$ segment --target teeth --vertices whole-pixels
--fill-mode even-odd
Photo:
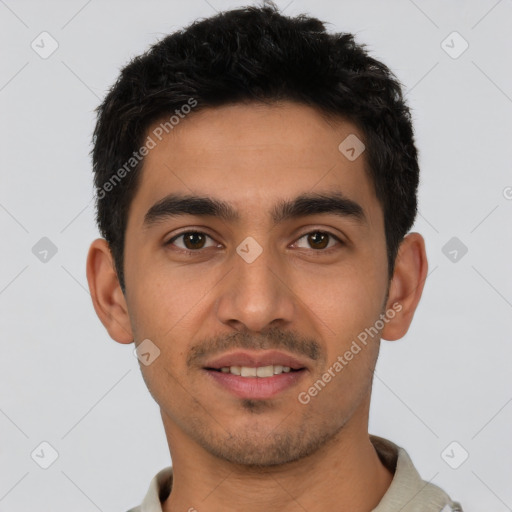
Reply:
[[[257,375],[257,368],[245,367],[242,366],[241,369],[241,376],[244,377],[256,377]]]
[[[257,377],[270,377],[274,375],[274,370],[272,365],[269,366],[261,367],[256,368],[256,373]]]
[[[269,377],[283,373],[287,373],[291,371],[290,367],[279,365],[267,365],[269,366],[255,367],[235,366],[227,367],[223,367],[219,370],[223,373],[230,373],[238,376],[247,377],[261,377],[259,378]]]

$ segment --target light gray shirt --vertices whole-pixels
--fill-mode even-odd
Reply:
[[[449,496],[439,487],[423,480],[418,473],[406,451],[390,441],[380,437],[370,435],[370,439],[383,463],[394,475],[390,486],[373,512],[463,512],[460,504],[451,500]],[[169,466],[158,472],[151,481],[147,492],[140,506],[131,509],[127,512],[162,512],[162,504],[168,497],[172,487],[172,467]]]

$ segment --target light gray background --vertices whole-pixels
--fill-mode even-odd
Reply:
[[[157,1],[28,1],[0,0],[0,141],[0,223],[1,227],[0,304],[1,351],[0,364],[0,511],[124,511],[140,503],[154,473],[171,463],[158,409],[143,382],[132,345],[120,345],[111,340],[93,311],[86,280],[85,261],[90,242],[99,235],[94,224],[92,175],[89,155],[95,108],[128,60],[168,33],[215,11],[246,4],[221,0]],[[512,112],[512,1],[385,1],[284,0],[276,2],[290,15],[305,12],[331,23],[330,30],[354,32],[375,56],[389,65],[403,82],[414,117],[421,164],[420,213],[414,229],[425,236],[431,271],[410,332],[400,341],[383,343],[376,373],[370,431],[390,439],[407,449],[423,477],[443,487],[469,511],[512,511],[512,388],[511,384],[512,230],[511,116]],[[48,59],[41,58],[30,45],[45,30],[60,44]],[[470,45],[457,59],[447,54],[441,43],[456,30]],[[44,264],[31,249],[43,237],[48,237],[59,251]],[[455,236],[469,249],[454,263],[441,250]],[[42,441],[54,446],[59,458],[44,470],[30,457],[42,462],[50,456]],[[447,39],[452,53],[460,51],[462,40]],[[465,449],[470,457],[457,469],[450,468],[461,461]],[[441,454],[452,441],[459,443],[443,458]]]

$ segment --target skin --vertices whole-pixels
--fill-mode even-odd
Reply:
[[[184,120],[146,155],[140,184],[129,210],[125,247],[126,296],[121,292],[106,240],[98,239],[91,244],[87,262],[87,276],[95,311],[113,339],[124,344],[150,339],[161,353],[149,366],[139,365],[149,390],[159,405],[172,460],[174,475],[172,491],[162,510],[235,511],[370,511],[377,505],[391,483],[392,475],[382,464],[368,437],[368,420],[372,380],[381,339],[396,340],[406,334],[422,292],[428,268],[423,239],[417,232],[407,235],[400,246],[393,277],[388,279],[383,212],[365,168],[365,154],[350,162],[337,148],[350,133],[364,139],[354,125],[341,119],[328,123],[315,109],[289,102],[269,105],[233,105],[196,112]],[[216,384],[202,368],[203,359],[191,357],[201,348],[208,357],[241,347],[286,349],[307,361],[308,368],[297,385],[268,400],[242,400]],[[276,202],[307,192],[327,192],[336,190],[363,206],[367,223],[329,213],[290,219],[273,226],[269,213]],[[148,208],[171,192],[213,197],[229,202],[241,214],[239,222],[228,222],[215,217],[188,216],[168,218],[145,230],[143,220]],[[374,325],[381,315],[397,303],[402,309],[307,405],[296,399],[300,391],[307,391],[366,328]],[[260,256],[249,265],[235,249],[249,235],[264,249]],[[329,247],[320,250],[306,235],[317,231],[330,232],[344,243],[329,238]],[[187,246],[183,236],[167,246],[169,240],[191,227],[209,236]],[[288,346],[282,343],[282,334],[288,335]],[[197,253],[179,253],[187,247]],[[317,359],[310,357],[315,347]]]

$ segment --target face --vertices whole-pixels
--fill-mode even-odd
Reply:
[[[353,160],[337,148],[351,134],[363,140],[362,134],[349,122],[328,123],[313,109],[291,103],[276,105],[238,105],[200,111],[189,116],[147,154],[138,189],[130,207],[125,245],[126,305],[136,345],[148,338],[161,352],[151,364],[140,366],[149,391],[159,405],[168,437],[185,436],[211,455],[240,464],[274,465],[296,460],[313,453],[343,430],[362,426],[367,419],[372,373],[378,355],[379,335],[370,336],[349,361],[345,355],[364,330],[376,325],[385,311],[388,282],[383,212],[365,169],[365,152]],[[242,351],[249,357],[245,366],[270,366],[273,360],[250,360],[265,353],[279,360],[270,350],[293,357],[300,370],[264,378],[259,384],[249,385],[244,377],[205,368],[230,364],[216,359]],[[203,205],[176,201],[186,196],[198,196],[218,203]],[[214,205],[226,203],[220,212]],[[164,203],[172,193],[175,201]]]

